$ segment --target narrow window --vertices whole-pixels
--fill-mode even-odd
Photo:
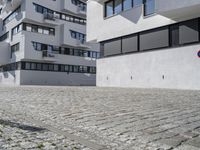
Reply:
[[[105,5],[106,9],[105,7],[105,17],[108,17],[113,15],[114,13],[113,5],[113,1],[108,1],[110,2],[106,2]]]
[[[114,13],[117,14],[121,12],[122,12],[122,0],[115,0],[114,3],[115,7],[114,8]]]
[[[155,0],[145,0],[144,3],[144,15],[147,16],[155,13]]]

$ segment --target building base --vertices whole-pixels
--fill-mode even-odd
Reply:
[[[136,53],[99,59],[97,62],[97,86],[104,87],[124,87],[147,88],[160,88],[177,89],[181,89],[200,90],[200,59],[198,53],[200,50],[200,45],[198,44],[196,45],[179,47],[177,48],[164,49],[160,50],[144,52]]]

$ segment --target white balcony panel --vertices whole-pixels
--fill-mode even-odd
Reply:
[[[54,14],[46,13],[48,14],[45,14],[43,15],[44,19],[44,24],[55,26],[59,25],[59,22],[57,18],[59,18]]]
[[[15,10],[16,8],[20,6],[21,2],[21,0],[3,0],[2,2],[4,6],[4,8],[3,6],[4,10],[8,12],[11,11]]]
[[[67,12],[74,14],[78,14],[81,15],[86,16],[86,11],[84,11],[80,8],[83,6],[77,6],[73,4],[71,0],[63,0],[61,3],[61,10]]]
[[[163,15],[163,16],[174,19],[178,19],[192,17],[198,16],[200,12],[200,0],[156,0],[156,10],[157,14]]]

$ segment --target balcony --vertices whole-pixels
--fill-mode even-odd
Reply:
[[[78,40],[80,39],[75,39],[76,41],[77,47],[84,48],[90,48],[88,44],[87,44],[85,39],[82,39]]]
[[[60,27],[61,31],[60,38],[60,45],[72,47],[76,47],[83,48],[87,49],[91,47],[89,46],[88,46],[86,42],[84,37],[81,37],[77,36],[77,39],[74,34],[72,36],[72,31],[76,31],[80,33],[86,33],[86,27],[83,25],[76,24],[68,22],[70,23],[66,24],[62,24]]]
[[[77,15],[81,15],[85,17],[86,15],[86,5],[84,5],[82,1],[80,4],[76,4],[72,3],[72,0],[63,0],[61,4],[61,11],[66,11],[64,12],[72,13]]]
[[[21,2],[21,0],[1,0],[0,2],[3,6],[3,9],[8,12],[10,11],[14,11],[16,8],[20,6]]]
[[[56,19],[58,18],[55,14],[49,13],[44,13],[44,17],[43,20],[44,18],[44,23],[48,25],[52,25],[55,26],[59,25],[59,24]]]
[[[78,5],[77,8],[77,13],[81,15],[86,15],[86,11],[87,9],[86,5]]]
[[[174,19],[180,19],[189,17],[193,17],[198,16],[198,15],[200,12],[200,0],[156,0],[156,13],[169,18]]]
[[[51,62],[55,62],[56,60],[56,56],[52,51],[46,50],[42,50],[42,56],[43,60],[50,61]]]

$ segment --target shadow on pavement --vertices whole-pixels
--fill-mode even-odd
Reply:
[[[4,120],[0,119],[0,123],[1,125],[13,127],[18,128],[20,129],[29,131],[34,132],[40,132],[46,130],[45,128],[42,128],[31,126],[18,123],[12,122],[8,120]]]

